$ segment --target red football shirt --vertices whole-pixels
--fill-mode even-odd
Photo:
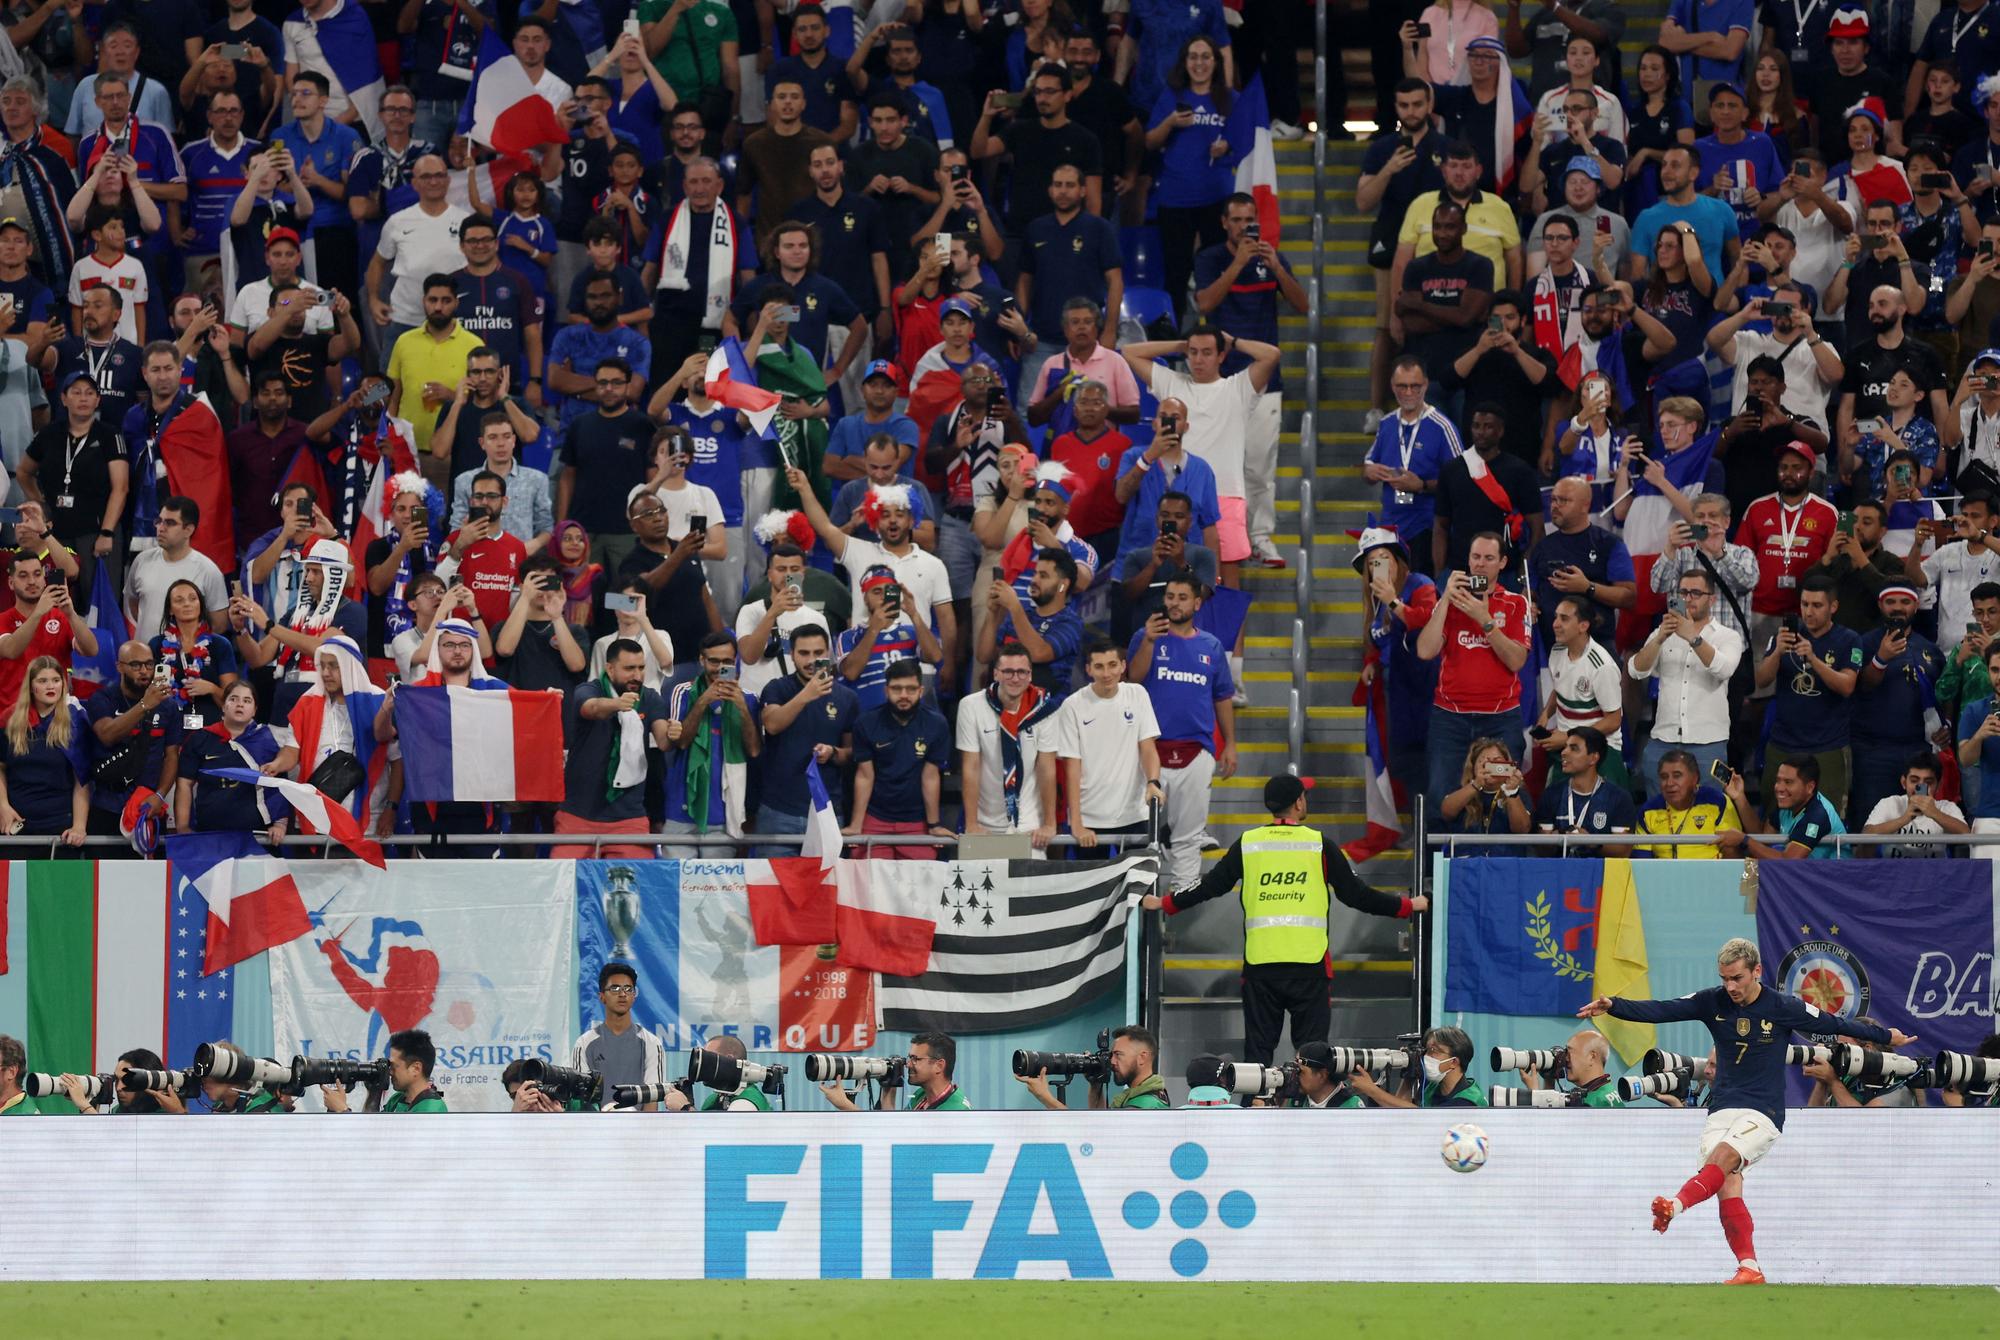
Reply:
[[[455,580],[471,589],[479,613],[490,632],[496,635],[507,617],[512,603],[514,586],[527,556],[525,545],[517,536],[504,533],[472,545],[464,552]],[[457,532],[453,532],[447,543],[456,542]]]
[[[1478,624],[1454,606],[1446,614],[1440,674],[1435,699],[1436,705],[1458,713],[1495,713],[1517,709],[1521,698],[1519,672],[1509,669],[1494,652]],[[1497,589],[1489,595],[1489,608],[1500,633],[1525,646],[1528,637],[1527,602],[1521,595]]]
[[[1825,499],[1810,494],[1797,507],[1786,507],[1776,493],[1755,500],[1746,508],[1734,542],[1751,550],[1758,560],[1758,577],[1751,604],[1755,613],[1783,617],[1797,612],[1800,583],[1825,552],[1837,531],[1839,512]]]
[[[16,659],[0,659],[0,720],[10,713],[24,682],[27,667],[36,657],[52,656],[67,670],[71,665],[73,635],[69,611],[53,607],[43,619],[22,655]],[[11,606],[0,614],[0,638],[10,635],[25,624],[32,613],[24,614],[17,607]]]
[[[1064,465],[1072,474],[1069,522],[1078,537],[1085,538],[1121,528],[1126,507],[1114,497],[1118,462],[1132,441],[1124,434],[1108,424],[1097,438],[1085,443],[1074,431],[1057,438],[1050,448],[1050,458]]]

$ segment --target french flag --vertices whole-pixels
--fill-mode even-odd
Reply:
[[[366,863],[385,870],[386,864],[381,847],[366,837],[359,822],[349,810],[309,783],[271,776],[250,769],[219,768],[209,770],[209,775],[276,791],[290,803],[294,811],[315,832],[328,835]]]
[[[781,401],[780,395],[759,387],[737,337],[727,337],[712,352],[705,370],[705,394],[711,400],[742,412],[759,435],[767,438],[772,436],[771,425]]]
[[[405,795],[411,802],[560,802],[563,798],[563,696],[560,692],[433,685],[400,688],[394,698],[396,728],[406,747],[403,755]]]
[[[838,965],[901,977],[917,977],[928,969],[936,930],[934,910],[941,887],[934,862],[843,860],[838,863],[838,904],[837,909]]]
[[[836,908],[842,834],[815,758],[807,760],[805,776],[812,806],[802,841],[800,857],[747,862],[745,876],[753,933],[760,945],[830,944],[839,936]]]
[[[1378,661],[1377,672],[1367,684],[1356,684],[1353,703],[1364,708],[1364,732],[1366,751],[1364,791],[1366,829],[1362,836],[1343,845],[1343,852],[1351,863],[1358,865],[1398,845],[1402,838],[1397,790],[1388,769],[1388,721],[1385,666]]]
[[[203,520],[191,544],[225,572],[233,568],[236,560],[231,473],[221,421],[206,395],[198,395],[160,433],[158,455],[167,472],[167,484],[172,491],[196,501]]]
[[[285,859],[266,853],[246,831],[170,834],[166,840],[167,856],[173,867],[201,896],[209,907],[203,973],[208,976],[308,933],[312,924]]]
[[[520,63],[500,37],[495,23],[485,26],[473,73],[474,89],[461,110],[459,131],[503,156],[520,154],[547,144],[567,142],[569,136],[549,102],[542,97]]]
[[[1275,245],[1280,239],[1280,211],[1277,193],[1278,180],[1266,94],[1260,74],[1254,76],[1236,98],[1229,111],[1224,130],[1235,165],[1235,190],[1250,195],[1257,205],[1261,239]]]
[[[368,128],[368,139],[381,135],[380,101],[385,85],[373,26],[361,6],[351,0],[342,0],[332,11],[316,19],[309,17],[303,8],[293,11],[284,22],[285,29],[298,27],[313,36],[333,76]]]

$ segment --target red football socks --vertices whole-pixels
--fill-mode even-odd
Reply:
[[[1715,1195],[1722,1186],[1726,1175],[1721,1167],[1708,1163],[1693,1177],[1688,1180],[1677,1194],[1682,1210],[1686,1210]]]
[[[1740,1262],[1754,1263],[1756,1256],[1753,1240],[1753,1220],[1742,1198],[1730,1198],[1719,1201],[1719,1215],[1728,1245]]]

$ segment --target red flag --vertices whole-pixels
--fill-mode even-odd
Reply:
[[[845,860],[839,861],[838,964],[901,977],[920,976],[928,967],[935,930],[933,909],[942,886],[942,864],[931,862]]]
[[[753,932],[759,945],[794,945],[813,946],[832,943],[837,937],[835,889],[826,882],[818,857],[745,862],[745,878]]]
[[[205,395],[198,396],[172,420],[161,434],[157,449],[167,471],[169,490],[193,500],[199,508],[201,520],[192,545],[225,572],[236,570],[236,550],[232,514],[233,501],[230,472],[221,422]]]
[[[246,831],[170,834],[165,841],[169,861],[203,898],[209,907],[203,974],[212,974],[310,932],[311,923],[285,859],[267,854]]]

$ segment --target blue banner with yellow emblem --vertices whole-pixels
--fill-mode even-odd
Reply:
[[[1451,971],[1446,980],[1445,1010],[1518,1015],[1570,1015],[1593,998],[1600,898],[1607,861],[1596,859],[1525,859],[1499,857],[1452,860],[1448,948]]]

